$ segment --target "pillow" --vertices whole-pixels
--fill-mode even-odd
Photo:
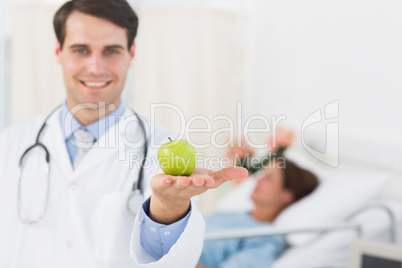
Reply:
[[[326,179],[322,181],[315,191],[308,196],[286,208],[276,219],[274,223],[278,226],[283,227],[310,227],[334,224],[338,223],[365,205],[377,195],[390,177],[388,173],[368,171],[363,169],[349,168],[339,166],[331,172],[326,172]],[[296,234],[287,236],[288,243],[292,246],[298,246],[307,243],[315,238],[320,234]]]
[[[249,211],[253,209],[254,205],[250,197],[256,185],[256,180],[251,177],[245,181],[232,189],[226,194],[218,200],[216,208],[216,212],[245,212]]]

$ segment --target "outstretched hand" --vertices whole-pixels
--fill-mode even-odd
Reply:
[[[151,187],[153,191],[150,207],[150,217],[155,221],[165,224],[169,224],[178,220],[185,216],[187,213],[189,208],[190,198],[205,192],[210,189],[214,189],[218,187],[223,183],[230,180],[244,178],[248,176],[248,172],[246,169],[239,167],[229,167],[216,171],[212,171],[207,169],[197,168],[191,176],[174,176],[163,174],[158,174],[153,177],[151,181]]]
[[[278,128],[275,136],[271,136],[268,141],[268,143],[270,147],[270,149],[269,149],[271,153],[275,153],[277,151],[278,147],[290,147],[294,139],[294,132],[288,129],[282,128]]]

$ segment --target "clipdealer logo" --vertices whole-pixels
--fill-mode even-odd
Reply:
[[[151,119],[141,119],[144,125],[147,136],[138,129],[138,119],[135,115],[109,115],[108,121],[111,128],[92,146],[100,148],[118,148],[118,161],[124,161],[130,158],[130,163],[137,163],[142,162],[143,152],[142,148],[146,143],[152,149],[157,150],[161,144],[161,140],[155,140],[157,135],[149,135],[157,132],[155,124],[156,120],[156,111],[162,108],[162,113],[168,110],[177,114],[175,120],[179,122],[180,130],[174,139],[187,139],[198,149],[212,148],[221,149],[237,146],[241,146],[243,142],[249,147],[255,149],[268,149],[267,142],[254,143],[251,139],[253,133],[268,134],[272,135],[272,142],[275,147],[279,122],[287,120],[287,115],[274,115],[270,118],[257,114],[247,117],[243,115],[242,103],[238,101],[236,114],[234,118],[227,115],[217,115],[211,118],[199,114],[186,118],[183,111],[178,107],[169,103],[154,103],[150,104],[151,112]],[[335,100],[310,114],[301,124],[300,132],[302,145],[307,152],[315,158],[332,167],[337,167],[339,163],[339,101]],[[113,112],[116,107],[102,103],[96,104],[88,103],[73,107],[63,120],[66,127],[65,131],[72,128],[74,114],[83,109],[89,109],[98,110],[101,119],[108,111]],[[225,157],[212,157],[205,155],[204,160],[210,162],[217,162],[222,166],[227,164]],[[316,135],[313,141],[306,133],[324,125],[326,134],[317,136],[317,132],[311,131]],[[200,134],[207,135],[208,140],[198,144],[191,139],[191,134]],[[204,122],[206,127],[198,128],[191,124],[196,121]],[[324,149],[315,146],[317,142],[324,139],[325,141]],[[147,159],[146,164],[157,166],[156,159]],[[218,135],[226,135],[228,138],[226,142],[219,142]],[[99,129],[106,129],[106,120],[102,120]],[[218,127],[214,127],[217,121],[226,123]],[[252,122],[259,122],[259,126],[252,128]]]
[[[317,159],[333,167],[337,167],[339,163],[339,123],[337,119],[339,118],[339,99],[324,106],[324,110],[318,109],[314,112],[304,121],[302,125],[301,136],[302,143],[307,152]],[[325,123],[325,148],[323,152],[321,152],[313,148],[306,143],[305,130],[311,126],[320,123]]]

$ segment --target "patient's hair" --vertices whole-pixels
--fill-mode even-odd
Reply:
[[[284,163],[282,167],[284,177],[283,184],[284,188],[290,190],[293,194],[295,202],[308,195],[318,186],[319,182],[317,178],[314,174],[307,170],[300,167],[293,162],[283,157]]]
[[[66,34],[66,23],[67,19],[72,12],[76,11],[107,20],[127,30],[128,49],[130,49],[134,41],[134,39],[137,33],[138,22],[138,18],[137,16],[126,0],[71,0],[62,5],[56,13],[53,20],[53,24],[56,36],[60,44],[60,49],[62,49]]]

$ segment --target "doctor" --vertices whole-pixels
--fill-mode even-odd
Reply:
[[[155,169],[157,146],[167,142],[168,132],[157,125],[152,131],[148,126],[155,123],[136,115],[121,103],[120,96],[126,80],[126,75],[135,54],[135,38],[138,22],[137,17],[125,0],[74,0],[66,3],[58,10],[54,18],[54,26],[57,38],[56,56],[63,70],[67,99],[59,108],[8,128],[0,134],[0,267],[166,267],[189,268],[195,266],[202,249],[204,222],[197,208],[191,203],[190,198],[218,186],[226,180],[245,177],[247,173],[243,168],[228,168],[215,172],[199,169],[190,177],[174,177],[161,174],[159,169]],[[133,215],[129,197],[137,187],[146,198]],[[141,158],[129,159],[132,154],[148,158],[149,165],[143,165]],[[148,140],[135,147],[129,141]],[[31,145],[37,145],[31,150],[26,151]],[[137,190],[135,197],[140,196]]]

